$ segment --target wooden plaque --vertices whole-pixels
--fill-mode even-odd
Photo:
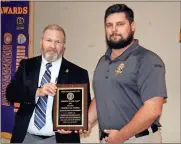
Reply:
[[[53,123],[53,127],[54,131],[59,130],[57,129],[72,130],[80,130],[80,129],[84,130],[88,130],[88,101],[87,103],[88,95],[88,91],[87,84],[57,84],[57,92],[54,99],[54,104]]]

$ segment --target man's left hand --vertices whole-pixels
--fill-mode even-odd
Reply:
[[[105,129],[104,132],[108,134],[108,137],[105,137],[105,141],[109,143],[117,143],[121,144],[119,143],[123,144],[124,142],[124,140],[122,136],[121,135],[120,131],[119,130],[115,130],[111,129],[112,130]]]
[[[84,130],[84,132],[81,128],[78,132],[78,130],[73,131],[76,133],[82,134],[82,133],[86,134],[90,132],[92,127],[92,125],[88,120],[88,131]]]

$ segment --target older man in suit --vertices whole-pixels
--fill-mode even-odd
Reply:
[[[50,143],[54,142],[63,143],[80,143],[80,135],[71,131],[59,130],[56,132],[53,131],[53,124],[52,120],[53,106],[54,97],[57,89],[56,84],[75,84],[86,83],[88,86],[88,103],[90,103],[89,80],[88,75],[88,71],[66,60],[63,55],[65,48],[65,33],[63,29],[58,25],[53,24],[48,26],[44,29],[40,43],[41,47],[42,55],[30,59],[22,60],[18,69],[15,75],[7,87],[6,93],[7,99],[11,102],[16,102],[21,103],[15,119],[15,124],[11,140],[12,143],[19,143],[23,142],[28,143],[28,142],[35,143]]]

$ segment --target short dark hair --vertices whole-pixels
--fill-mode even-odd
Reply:
[[[126,18],[128,19],[129,23],[132,23],[134,20],[134,14],[133,10],[126,5],[124,4],[113,4],[115,5],[110,5],[112,6],[108,7],[105,13],[104,21],[106,24],[106,18],[110,15],[116,13],[120,13],[121,12],[125,13]]]

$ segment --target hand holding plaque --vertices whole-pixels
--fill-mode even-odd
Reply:
[[[80,129],[84,130],[88,130],[88,106],[87,99],[88,93],[87,88],[87,84],[57,84],[57,92],[55,96],[54,105],[53,123],[53,127],[54,131],[62,129],[67,130],[80,130]]]

